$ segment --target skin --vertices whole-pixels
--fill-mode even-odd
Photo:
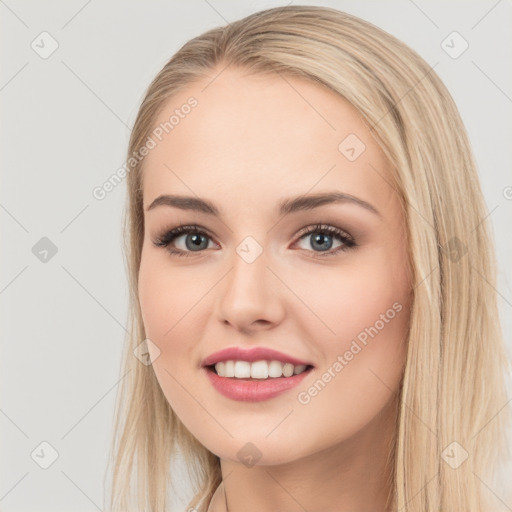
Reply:
[[[334,92],[302,79],[269,75],[250,75],[244,70],[227,68],[211,83],[220,70],[211,73],[210,79],[192,84],[168,101],[154,126],[164,121],[192,95],[199,103],[146,157],[143,184],[145,232],[139,278],[139,297],[146,334],[161,352],[152,365],[165,396],[184,425],[206,448],[220,457],[228,510],[232,512],[299,511],[376,512],[385,510],[390,476],[386,458],[395,427],[396,397],[404,367],[412,288],[407,275],[406,232],[396,191],[391,187],[387,162],[358,111]],[[228,399],[215,390],[200,367],[202,359],[219,349],[236,346],[267,346],[310,362],[316,367],[299,386],[265,402],[241,402]],[[373,325],[397,302],[402,308],[359,352],[305,405],[296,397],[317,382],[364,329]],[[279,217],[275,208],[283,198],[336,190],[372,203],[380,215],[352,203],[336,203]],[[327,256],[314,243],[315,232],[300,239],[301,229],[317,224],[339,227],[354,238],[358,246]],[[191,251],[185,244],[194,234],[181,234],[171,245],[189,253],[185,258],[169,254],[168,248],[155,246],[152,241],[179,225],[197,224],[210,234],[199,251]],[[164,205],[145,211],[160,194],[194,195],[212,201],[222,212],[221,218]],[[367,146],[355,161],[349,161],[337,147],[352,132]],[[250,265],[236,253],[236,247],[250,234],[264,250]],[[246,467],[237,454],[250,441],[261,454],[255,465]],[[334,250],[343,243],[334,237],[327,240]]]

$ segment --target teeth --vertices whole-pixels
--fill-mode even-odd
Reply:
[[[251,376],[251,364],[248,363],[243,361],[236,361],[234,364],[234,376],[237,378],[250,378]]]
[[[298,365],[294,367],[294,374],[299,374],[305,371],[307,367],[306,365]]]
[[[260,379],[264,379],[268,378],[269,374],[269,366],[266,361],[258,361],[251,364],[242,361],[238,361],[234,365],[244,365],[244,367],[250,367],[250,377]],[[235,377],[239,376],[235,370]]]
[[[263,360],[253,362],[228,360],[228,361],[219,362],[215,364],[215,369],[218,375],[222,377],[239,378],[252,378],[257,379],[278,378],[282,376],[288,377],[302,373],[306,369],[306,365],[299,365],[295,366],[290,363],[283,363],[277,360],[267,361]]]
[[[282,376],[283,365],[281,362],[277,361],[271,361],[268,366],[268,372],[269,376],[273,378],[277,378]]]
[[[225,364],[225,376],[228,377],[233,377],[235,376],[234,361],[230,360],[231,361],[227,361],[223,364]]]

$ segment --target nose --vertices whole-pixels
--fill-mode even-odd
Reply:
[[[281,322],[285,312],[283,296],[283,286],[268,265],[267,251],[264,251],[252,261],[242,252],[233,252],[232,265],[219,289],[218,314],[221,322],[231,326],[239,331],[247,333],[254,331],[270,329]]]

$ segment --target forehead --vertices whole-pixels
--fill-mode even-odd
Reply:
[[[151,135],[156,144],[145,158],[143,186],[145,208],[158,194],[178,192],[208,197],[214,194],[229,201],[233,193],[244,194],[247,203],[256,203],[271,197],[335,189],[371,198],[391,192],[386,180],[386,161],[361,114],[338,94],[326,87],[301,78],[274,74],[256,75],[238,69],[229,68],[188,86],[167,100],[152,128],[159,131],[159,136]],[[190,97],[196,101],[193,108],[183,107],[190,103]]]

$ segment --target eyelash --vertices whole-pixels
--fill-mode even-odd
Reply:
[[[316,253],[315,258],[323,258],[335,255],[340,252],[349,250],[357,245],[352,237],[340,229],[330,225],[317,224],[304,229],[301,233],[298,239],[299,240],[313,233],[327,234],[336,238],[344,244],[339,247],[325,251],[307,251]],[[199,226],[191,225],[182,225],[165,232],[154,240],[153,244],[158,247],[165,247],[171,255],[188,257],[196,251],[185,251],[167,247],[177,238],[183,234],[194,234],[203,235],[211,239],[210,235]],[[205,251],[197,251],[199,253]]]

